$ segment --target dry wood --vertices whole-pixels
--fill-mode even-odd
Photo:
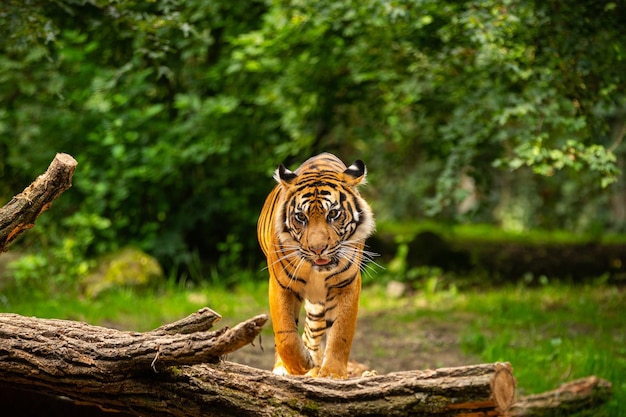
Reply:
[[[511,416],[520,417],[552,417],[568,415],[581,410],[589,410],[609,400],[612,395],[612,385],[607,381],[594,376],[590,376],[566,383],[554,390],[521,398],[511,409]]]
[[[219,357],[228,354],[253,341],[267,320],[267,316],[259,315],[232,328],[225,328],[212,332],[201,330],[209,328],[219,315],[206,307],[178,323],[175,323],[146,333],[124,332],[73,321],[29,318],[14,314],[0,314],[0,370],[8,375],[25,375],[41,373],[56,379],[63,377],[106,379],[111,382],[126,378],[130,374],[146,373],[152,369],[156,371],[172,366],[189,365],[217,361]],[[173,334],[171,329],[180,327],[187,333]],[[186,332],[191,328],[202,329],[192,333]]]
[[[145,333],[125,332],[72,321],[30,318],[12,314],[0,314],[0,382],[69,397],[77,401],[148,415],[198,416],[203,415],[262,415],[292,414],[338,416],[356,414],[403,415],[410,411],[432,416],[444,412],[448,415],[496,415],[510,408],[513,402],[515,383],[510,365],[501,363],[423,371],[414,371],[340,381],[278,376],[270,372],[217,360],[222,356],[252,342],[267,319],[263,314],[229,329],[206,331],[220,316],[209,309],[203,309],[179,322]]]
[[[22,232],[34,226],[35,221],[39,215],[50,207],[52,203],[57,197],[71,186],[71,180],[77,164],[76,160],[68,154],[58,153],[45,173],[39,176],[21,193],[13,197],[4,207],[0,208],[0,253],[6,251],[8,245]]]
[[[336,416],[372,415],[399,416],[405,415],[440,416],[549,416],[593,407],[610,397],[610,384],[595,377],[573,382],[554,391],[524,398],[514,406],[515,380],[509,363],[484,364],[432,370],[397,372],[384,375],[337,380],[277,376],[270,372],[220,360],[222,356],[252,342],[267,319],[263,314],[231,328],[207,331],[221,317],[207,307],[182,320],[145,333],[125,332],[71,321],[29,318],[13,314],[0,314],[0,385],[33,390],[68,397],[80,403],[147,416],[263,416],[286,415]]]
[[[252,416],[295,415],[326,416],[360,416],[364,415],[395,416],[417,415],[426,416],[478,416],[501,415],[491,395],[495,374],[500,374],[499,384],[509,384],[510,396],[502,406],[508,408],[513,399],[514,380],[509,364],[486,364],[433,370],[397,372],[384,375],[340,380],[316,379],[301,377],[280,377],[269,372],[227,362],[214,366],[189,367],[186,371],[188,375],[205,382],[209,380],[215,382],[205,394],[221,396],[229,404],[238,407],[220,415],[248,415]]]

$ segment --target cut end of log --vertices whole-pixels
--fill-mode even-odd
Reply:
[[[452,386],[458,389],[462,384],[466,391],[464,397],[456,397],[446,408],[446,415],[464,416],[508,416],[511,408],[515,402],[515,393],[517,382],[513,374],[513,369],[509,362],[503,363],[491,363],[453,368],[443,368],[435,371],[429,378],[433,378],[436,374],[443,378],[441,385]],[[481,389],[477,390],[480,385]]]
[[[513,369],[509,362],[504,363],[495,363],[495,372],[491,382],[492,393],[492,397],[497,409],[501,414],[505,414],[512,407],[515,402],[515,391],[517,384],[517,382],[513,375]]]
[[[60,164],[64,166],[71,167],[76,167],[78,163],[77,162],[71,155],[64,153],[57,153],[55,157],[55,160]]]

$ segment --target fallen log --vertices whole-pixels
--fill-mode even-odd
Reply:
[[[223,356],[253,342],[268,318],[262,314],[230,328],[208,331],[221,316],[208,308],[204,308],[184,319],[145,333],[126,332],[72,321],[30,318],[12,314],[0,314],[0,386],[33,390],[69,398],[80,404],[145,416],[269,416],[280,415],[335,416],[371,415],[392,416],[414,415],[431,416],[554,416],[592,408],[610,398],[610,383],[595,377],[574,381],[555,390],[522,398],[515,404],[515,379],[509,363],[494,363],[430,370],[408,371],[338,380],[278,376],[270,372],[222,360]]]
[[[458,416],[503,414],[513,405],[515,384],[511,366],[505,363],[486,364],[433,370],[400,372],[385,375],[341,380],[316,379],[300,377],[281,377],[270,372],[219,360],[222,356],[252,342],[267,319],[263,314],[231,328],[206,331],[220,316],[208,308],[177,322],[146,333],[125,332],[72,321],[30,318],[12,314],[0,314],[0,383],[68,397],[83,404],[94,404],[105,408],[152,416],[229,416],[233,415],[268,416],[284,414],[338,416],[355,415],[405,415],[411,413]]]
[[[38,216],[49,208],[54,200],[67,189],[71,187],[71,180],[77,164],[76,160],[68,154],[58,152],[45,173],[40,175],[21,193],[15,196],[4,206],[0,210],[0,253],[6,251],[8,245],[19,235],[24,231],[33,227]]]
[[[612,395],[612,387],[610,382],[599,378],[594,375],[568,382],[553,390],[520,398],[511,409],[511,417],[553,417],[569,415],[581,410],[590,410],[609,400]]]

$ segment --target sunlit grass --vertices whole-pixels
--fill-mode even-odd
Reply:
[[[164,288],[155,292],[120,289],[104,293],[93,299],[76,296],[76,294],[58,294],[52,297],[33,297],[26,293],[20,292],[4,293],[0,298],[0,311],[44,318],[57,318],[81,321],[96,325],[100,325],[134,331],[145,331],[153,329],[163,324],[178,320],[206,306],[220,314],[223,318],[216,326],[231,325],[256,315],[268,313],[266,285],[247,282],[233,289],[222,286],[199,286],[195,288],[184,288],[174,285],[168,285]]]
[[[461,311],[473,313],[474,317],[461,337],[462,346],[469,351],[478,355],[486,361],[508,361],[513,365],[521,394],[535,393],[551,389],[567,381],[589,375],[595,375],[613,382],[614,400],[595,415],[611,415],[618,416],[626,414],[626,351],[625,347],[626,322],[623,318],[626,298],[624,291],[612,287],[551,285],[541,288],[530,289],[521,287],[470,293],[461,298],[458,307]]]

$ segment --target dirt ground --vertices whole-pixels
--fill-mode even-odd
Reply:
[[[460,336],[464,323],[458,320],[443,322],[425,317],[389,326],[389,312],[384,311],[374,314],[368,314],[359,318],[352,350],[351,359],[380,374],[399,371],[431,369],[443,367],[450,367],[480,363],[479,359],[463,352],[459,344]],[[230,355],[227,360],[271,371],[274,358],[274,345],[272,337],[264,333],[260,344],[255,342],[255,346],[247,346]]]

